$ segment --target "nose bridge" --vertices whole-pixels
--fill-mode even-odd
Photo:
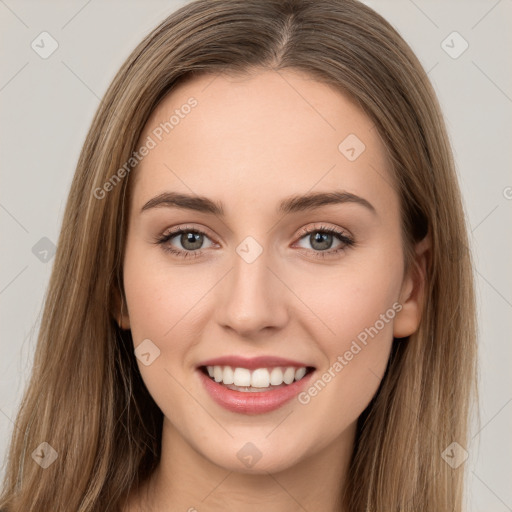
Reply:
[[[219,298],[217,315],[219,323],[232,328],[242,334],[247,334],[261,330],[267,327],[282,327],[287,319],[286,295],[283,286],[268,267],[272,265],[272,256],[254,237],[247,237],[236,248],[233,258],[233,267],[221,292],[223,296]]]

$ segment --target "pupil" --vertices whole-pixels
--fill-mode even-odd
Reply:
[[[326,233],[322,233],[318,232],[311,235],[310,240],[311,246],[315,249],[320,250],[324,250],[329,249],[332,244],[332,234]]]
[[[187,232],[189,233],[183,233],[180,241],[183,247],[188,250],[192,250],[199,249],[202,244],[202,235],[198,233]]]

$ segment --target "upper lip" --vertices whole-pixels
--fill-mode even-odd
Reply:
[[[204,361],[198,365],[198,367],[207,366],[225,366],[245,368],[252,370],[259,368],[286,367],[304,367],[308,368],[313,366],[295,360],[283,358],[275,356],[262,356],[247,358],[240,356],[223,356]]]

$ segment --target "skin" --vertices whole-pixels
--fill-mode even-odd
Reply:
[[[137,360],[145,385],[164,414],[162,460],[156,472],[142,488],[132,492],[127,510],[184,511],[254,511],[339,510],[338,501],[353,448],[356,421],[376,392],[386,367],[393,338],[411,335],[419,325],[424,281],[425,244],[416,248],[418,265],[404,272],[399,204],[382,142],[370,119],[348,97],[298,71],[259,71],[245,77],[203,76],[181,85],[166,96],[152,114],[141,137],[141,142],[193,96],[199,104],[144,158],[132,175],[132,189],[124,264],[126,307],[119,319],[122,328],[131,329],[135,347],[148,338],[160,349],[160,355],[148,367]],[[343,355],[362,331],[374,324],[396,302],[403,307],[321,391],[304,406],[295,399],[275,411],[256,416],[229,412],[215,403],[203,388],[195,369],[202,360],[234,353],[246,356],[275,355],[315,365],[317,379]],[[375,212],[357,203],[334,204],[286,215],[276,214],[277,203],[291,195],[341,190],[361,196],[373,205]],[[223,204],[226,218],[185,209],[158,207],[141,212],[143,205],[166,190],[205,196]],[[185,259],[165,252],[155,239],[178,225],[206,232],[199,257]],[[301,229],[318,229],[322,226],[338,228],[357,243],[324,260],[314,255],[322,252]],[[367,147],[355,161],[349,161],[337,147],[350,134],[355,134]],[[262,254],[249,265],[235,250],[250,235],[262,246]],[[236,453],[249,441],[261,452],[261,459],[250,468],[241,463]],[[177,235],[166,244],[186,252],[186,248]],[[334,236],[330,252],[344,245]]]

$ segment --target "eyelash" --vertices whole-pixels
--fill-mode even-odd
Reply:
[[[322,259],[335,256],[349,248],[355,245],[355,241],[343,232],[335,228],[323,226],[307,230],[303,230],[300,234],[299,240],[313,233],[325,233],[335,235],[343,245],[334,250],[318,251],[301,248],[302,251],[313,252],[314,256]],[[177,250],[165,244],[170,240],[178,235],[185,233],[191,233],[203,235],[209,238],[206,232],[194,228],[179,227],[166,234],[156,238],[155,243],[161,245],[163,250],[166,252],[182,258],[195,258],[201,256],[204,250],[187,251]]]

